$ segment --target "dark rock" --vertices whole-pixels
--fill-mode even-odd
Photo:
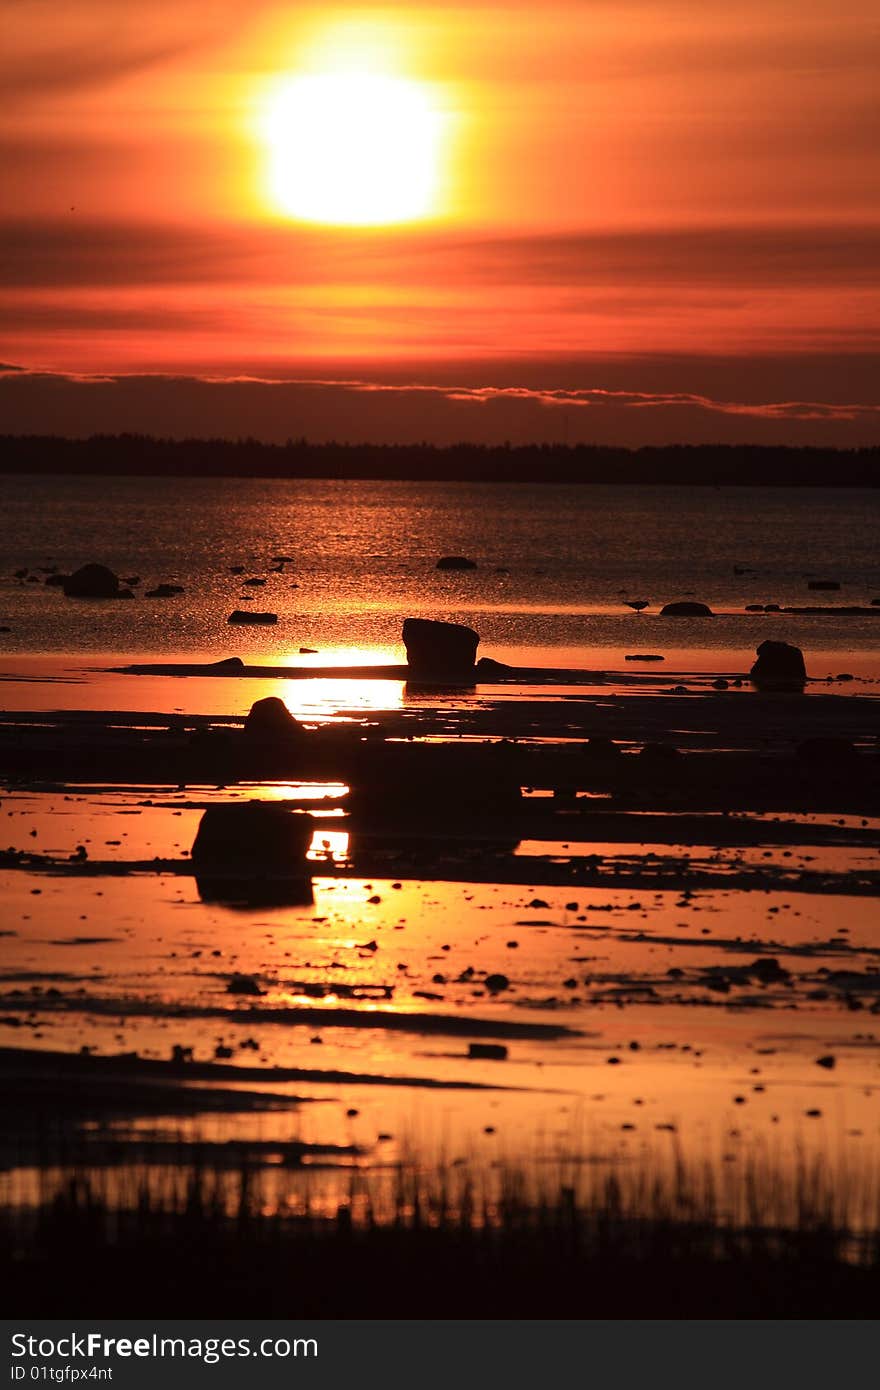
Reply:
[[[260,612],[244,610],[234,610],[227,619],[228,624],[249,625],[273,625],[277,623],[278,619],[276,614],[269,612]]]
[[[488,975],[484,982],[485,987],[491,994],[503,992],[508,989],[510,985],[508,977],[503,974],[497,973]]]
[[[63,589],[65,596],[78,598],[97,599],[108,599],[121,597],[118,577],[107,567],[93,562],[81,567],[64,580]]]
[[[254,703],[245,721],[244,732],[249,741],[264,743],[284,742],[302,735],[302,728],[281,699],[277,697],[267,697]]]
[[[803,655],[800,648],[782,641],[766,640],[759,645],[755,662],[750,671],[751,682],[760,690],[802,690],[807,678]]]
[[[477,569],[477,563],[465,557],[457,556],[446,556],[440,558],[436,564],[436,569],[441,570],[450,570],[454,571],[473,570]]]
[[[403,637],[411,679],[444,680],[467,679],[473,680],[475,673],[475,658],[480,636],[472,629],[462,625],[408,617],[403,623]]]
[[[192,863],[198,868],[238,868],[244,871],[282,872],[301,867],[304,856],[312,837],[313,825],[310,817],[292,812],[276,804],[248,801],[209,807],[203,814],[192,850]]]
[[[468,1045],[468,1059],[506,1060],[508,1056],[508,1048],[503,1044],[472,1042]]]
[[[239,575],[244,573],[245,567],[242,565],[233,565],[229,567],[229,572],[234,575]]]
[[[243,586],[254,587],[260,587],[265,586],[266,582],[265,578],[259,577],[253,577],[243,581]]]
[[[810,580],[807,586],[809,590],[818,591],[839,591],[841,587],[840,582],[831,580]]]
[[[136,587],[141,581],[139,575],[128,577],[124,577],[122,582],[129,587]]]
[[[145,592],[145,597],[150,598],[164,598],[176,596],[184,593],[184,587],[180,585],[161,583],[153,589]]]
[[[48,575],[43,583],[48,587],[63,587],[68,581],[70,576],[57,573],[53,573]]]
[[[311,878],[305,856],[312,839],[313,825],[311,817],[291,812],[276,804],[244,802],[210,807],[203,814],[192,849],[192,859],[202,900],[237,906],[309,904],[312,899]]]
[[[240,657],[232,657],[223,659],[211,664],[209,669],[220,671],[227,671],[231,674],[240,671],[244,670],[244,663]]]
[[[497,679],[503,679],[516,669],[508,665],[489,658],[482,658],[476,663],[475,673],[478,680],[483,681],[491,681]]]
[[[706,604],[690,601],[680,601],[667,604],[660,610],[660,616],[695,617],[713,616],[711,608]]]
[[[745,612],[763,612],[765,607],[761,604],[753,603],[745,606]]]
[[[782,983],[790,980],[791,976],[789,971],[779,965],[779,961],[773,957],[762,957],[755,960],[747,969],[746,973],[764,983]]]
[[[717,678],[712,682],[713,688],[720,690],[725,690],[729,688],[729,682],[723,678]]]
[[[775,603],[771,603],[764,605],[764,612],[780,612],[781,608],[779,604]]]
[[[816,1065],[828,1070],[834,1069],[836,1065],[836,1058],[832,1055],[825,1055],[816,1059]]]
[[[637,653],[635,654],[629,654],[625,656],[625,661],[652,662],[664,661],[665,657],[659,654],[645,653]]]
[[[227,992],[234,994],[252,996],[260,996],[264,993],[255,977],[242,974],[234,974],[227,983]]]

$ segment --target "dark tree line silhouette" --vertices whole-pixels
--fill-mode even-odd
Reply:
[[[0,436],[0,471],[5,473],[118,476],[258,477],[591,484],[650,484],[875,487],[880,479],[880,447],[845,449],[722,444],[649,446],[633,449],[600,445],[484,445],[464,442],[452,445],[314,443],[301,438],[274,445],[254,439],[168,439],[136,434],[123,434],[74,439],[46,435]]]

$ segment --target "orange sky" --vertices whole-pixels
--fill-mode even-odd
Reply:
[[[236,375],[387,381],[400,372],[420,383],[654,390],[644,363],[680,362],[659,389],[711,395],[723,404],[867,406],[853,438],[876,439],[878,394],[869,394],[880,336],[880,173],[876,132],[880,21],[874,0],[677,0],[586,0],[570,4],[318,6],[220,0],[6,0],[0,11],[0,144],[0,309],[3,361],[40,373]],[[320,226],[291,219],[272,196],[264,116],[270,95],[284,78],[340,65],[400,75],[423,86],[443,123],[437,199],[426,221],[364,229]],[[15,383],[5,382],[4,404],[15,412]],[[708,360],[729,365],[706,385]],[[762,373],[762,358],[788,366]]]

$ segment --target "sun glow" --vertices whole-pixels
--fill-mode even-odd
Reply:
[[[264,136],[268,147],[270,193],[275,206],[289,216],[313,222],[355,226],[379,225],[421,219],[437,211],[442,118],[429,84],[383,73],[345,71],[298,75],[280,83],[269,100],[264,123]]]

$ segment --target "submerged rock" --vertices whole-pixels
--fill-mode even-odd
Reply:
[[[78,598],[99,599],[120,598],[128,593],[124,590],[120,590],[119,579],[109,568],[97,563],[90,563],[81,567],[63,581],[63,589],[65,596]]]
[[[474,570],[478,568],[477,563],[469,558],[461,556],[446,556],[438,559],[435,568],[438,570],[455,571]]]
[[[442,680],[474,679],[476,653],[480,636],[472,629],[462,625],[408,617],[403,623],[403,637],[411,679]]]
[[[750,676],[753,683],[759,690],[802,690],[807,678],[803,654],[800,648],[782,641],[766,640],[757,647],[756,660],[751,669]]]
[[[693,617],[700,617],[713,616],[713,612],[709,606],[703,603],[691,601],[677,601],[665,605],[660,611],[660,616]]]
[[[150,598],[164,598],[176,596],[184,593],[184,587],[180,585],[164,583],[160,583],[153,589],[145,592],[145,597]]]

